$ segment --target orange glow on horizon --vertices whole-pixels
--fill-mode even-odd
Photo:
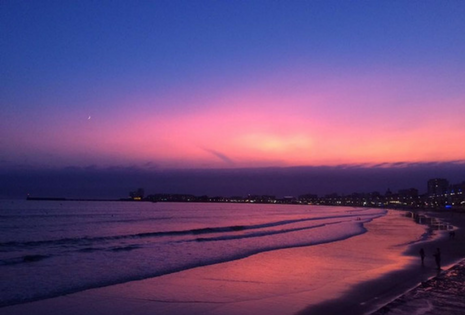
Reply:
[[[43,140],[40,144],[33,138],[16,139],[16,151],[23,152],[30,150],[43,153],[44,161],[73,165],[97,163],[104,160],[109,165],[131,165],[152,163],[162,168],[221,168],[363,164],[465,160],[465,146],[459,145],[465,137],[463,121],[465,110],[462,99],[456,96],[449,99],[419,98],[396,94],[406,80],[404,76],[375,78],[363,77],[350,80],[340,79],[323,83],[307,82],[298,76],[291,83],[300,82],[299,88],[293,88],[292,84],[282,86],[280,75],[252,87],[248,86],[225,91],[218,96],[207,100],[193,96],[189,110],[139,113],[134,108],[149,108],[154,99],[141,97],[128,103],[119,104],[119,108],[128,108],[105,116],[92,115],[92,120],[85,119],[69,123],[71,117],[58,123],[50,124],[45,128],[31,124],[31,134],[40,132]],[[50,152],[60,152],[61,156],[53,160],[45,156]]]

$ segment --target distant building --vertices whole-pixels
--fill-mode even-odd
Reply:
[[[294,203],[299,203],[297,199],[293,196],[284,196],[281,200],[282,203],[287,203],[285,204]]]
[[[129,195],[132,200],[142,200],[144,197],[144,190],[143,188],[139,188],[138,190],[130,192]]]
[[[410,188],[408,189],[402,189],[398,191],[399,197],[403,198],[412,197],[418,197],[418,189],[414,188]]]
[[[465,194],[465,182],[463,182],[459,184],[450,185],[448,190],[448,194],[453,196],[456,195],[461,195]]]
[[[315,204],[317,204],[319,200],[318,195],[308,193],[310,194],[307,194],[301,195],[297,198],[304,203]]]
[[[445,195],[447,198],[448,204],[452,205],[453,206],[465,206],[465,182],[461,182],[463,183],[450,185],[446,194]]]
[[[418,189],[414,188],[410,188],[408,189],[402,189],[398,191],[398,196],[397,201],[402,205],[406,206],[417,207],[420,203]]]
[[[187,194],[165,194],[161,193],[163,194],[154,194],[147,196],[147,199],[152,201],[163,202],[200,202],[198,201],[208,202],[209,200],[208,196],[201,196],[197,197],[193,195]]]
[[[447,179],[439,178],[436,178],[428,180],[427,185],[427,192],[428,196],[433,197],[437,197],[442,196],[448,191],[449,183]]]

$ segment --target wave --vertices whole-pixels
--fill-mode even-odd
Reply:
[[[210,234],[232,232],[236,232],[261,229],[311,221],[317,221],[341,218],[346,218],[346,219],[355,217],[360,218],[365,216],[369,217],[373,217],[373,214],[349,214],[345,215],[329,216],[313,218],[304,218],[292,220],[285,220],[259,224],[245,225],[237,225],[218,227],[208,227],[195,229],[153,232],[149,232],[123,235],[92,237],[70,238],[65,238],[53,240],[27,241],[20,242],[16,241],[4,242],[0,243],[0,252],[4,252],[8,248],[19,248],[36,247],[44,245],[73,245],[77,244],[81,245],[90,244],[97,242],[111,241],[128,239],[147,238],[173,236],[196,235]]]
[[[51,257],[51,255],[24,255],[24,256],[7,259],[4,259],[0,260],[0,265],[5,265],[3,266],[10,265],[14,265],[24,263],[31,263],[41,261],[47,258]]]
[[[6,220],[14,220],[19,219],[23,221],[30,219],[45,219],[42,226],[72,226],[76,225],[76,222],[69,222],[68,220],[76,218],[80,219],[80,222],[84,222],[88,225],[93,224],[99,225],[100,224],[128,223],[152,222],[172,220],[174,217],[162,217],[140,218],[134,218],[121,219],[116,216],[113,220],[113,215],[104,214],[100,215],[96,215],[94,214],[86,216],[70,214],[71,215],[63,214],[59,214],[45,215],[39,214],[41,215],[0,215],[0,218],[5,222],[9,222]],[[58,219],[65,219],[68,221],[65,221],[58,223],[56,221],[52,221],[49,219]]]
[[[143,248],[143,244],[134,244],[118,246],[112,245],[112,242],[106,242],[106,246],[99,241],[111,241],[125,239],[135,239],[143,237],[174,235],[197,235],[218,234],[220,235],[209,237],[198,237],[194,239],[187,239],[172,241],[174,243],[205,242],[227,241],[256,238],[316,229],[348,222],[347,220],[341,220],[308,226],[283,229],[264,230],[262,228],[277,227],[294,223],[327,219],[341,218],[341,216],[329,216],[331,217],[310,218],[294,220],[286,220],[246,226],[238,225],[225,227],[194,229],[181,231],[158,232],[150,233],[143,233],[113,237],[81,238],[71,238],[54,241],[18,242],[12,242],[0,244],[0,248],[0,252],[9,252],[1,247],[2,246],[38,246],[46,244],[55,246],[58,245],[69,245],[63,247],[69,247],[70,243],[87,246],[83,248],[67,250],[60,252],[54,251],[56,254],[40,255],[28,255],[7,259],[0,260],[0,265],[14,265],[24,263],[36,262],[47,258],[60,256],[72,252],[84,253],[101,252],[126,252]],[[356,222],[362,226],[366,222],[381,215],[376,216],[370,215],[368,220],[357,220]],[[222,234],[225,232],[231,232],[246,231],[248,230],[252,232],[240,234]],[[313,240],[305,243],[305,245],[315,245],[318,243]],[[98,246],[92,246],[93,243]],[[293,245],[287,247],[295,247]],[[342,217],[347,218],[347,215]],[[15,247],[16,251],[19,248]]]
[[[229,235],[217,237],[205,238],[197,238],[194,240],[187,240],[186,242],[198,241],[202,242],[209,241],[219,241],[234,240],[248,238],[268,236],[293,232],[312,229],[316,228],[320,228],[332,224],[338,224],[344,221],[338,221],[338,222],[323,224],[307,227],[298,228],[281,230],[268,231],[249,233],[242,235]]]
[[[243,250],[226,255],[206,258],[198,260],[191,260],[176,264],[168,264],[162,268],[157,268],[153,269],[145,268],[146,272],[137,274],[121,274],[116,276],[112,273],[112,279],[102,279],[69,287],[56,288],[52,291],[48,292],[38,292],[33,296],[20,298],[14,297],[0,302],[0,307],[39,300],[78,292],[89,289],[124,283],[126,282],[147,279],[199,267],[211,265],[241,259],[257,254],[277,250],[324,244],[347,239],[356,235],[362,234],[367,232],[363,224],[374,218],[372,215],[368,221],[362,221],[352,222],[352,229],[345,231],[340,230],[339,233],[326,235],[318,239],[305,239],[288,243],[266,244],[253,248]],[[116,247],[108,249],[88,248],[81,250],[91,252],[95,250],[111,250],[115,252],[137,249],[137,246],[125,246],[121,247]],[[306,228],[300,229],[289,229],[288,232],[301,230]],[[317,227],[322,227],[328,224],[322,224]],[[342,223],[340,222],[334,224]]]

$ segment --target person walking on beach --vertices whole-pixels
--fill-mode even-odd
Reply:
[[[435,260],[437,267],[438,270],[441,270],[441,255],[440,250],[438,247],[437,250],[435,254],[432,255],[435,257]]]
[[[425,252],[423,248],[421,248],[419,252],[421,260],[421,264],[423,268],[424,266],[424,264]]]

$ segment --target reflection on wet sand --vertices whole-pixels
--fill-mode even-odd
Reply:
[[[426,225],[432,230],[453,230],[454,226],[437,218],[431,217],[421,213],[411,212],[406,212],[406,216],[412,218],[416,223]]]

